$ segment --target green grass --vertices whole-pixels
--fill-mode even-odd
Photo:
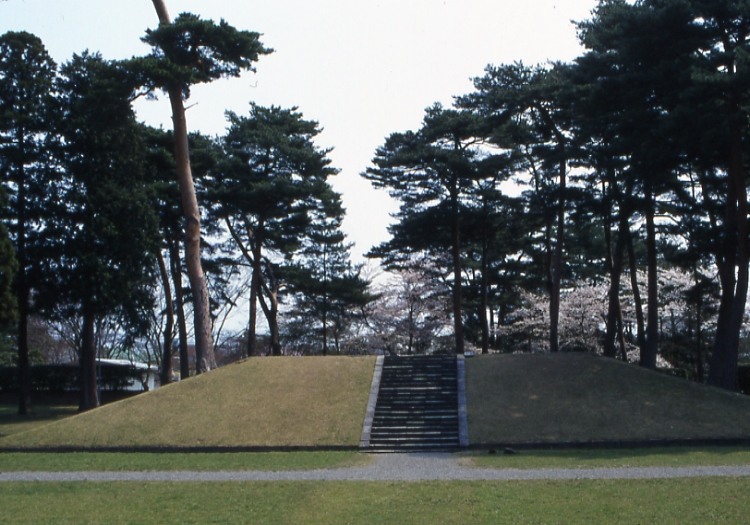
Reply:
[[[745,396],[663,375],[615,360],[583,354],[553,354],[480,356],[466,360],[467,410],[470,442],[474,444],[549,441],[635,440],[641,439],[750,437],[750,396]]]
[[[750,448],[720,447],[683,448],[672,448],[597,450],[521,450],[513,455],[505,455],[501,449],[491,456],[486,450],[463,454],[460,460],[461,464],[468,466],[517,469],[562,468],[631,467],[663,467],[746,465],[750,465]]]
[[[361,466],[371,462],[372,456],[352,451],[331,451],[309,452],[230,453],[140,453],[80,452],[67,453],[13,452],[0,453],[0,471],[162,471],[181,470],[204,471],[235,470],[301,470]],[[730,447],[705,447],[701,448],[667,448],[603,450],[570,450],[548,451],[522,450],[513,455],[498,454],[490,455],[486,450],[459,454],[459,462],[464,466],[518,469],[561,468],[631,467],[750,465],[750,449]]]
[[[0,453],[0,472],[19,471],[172,471],[176,470],[191,471],[262,470],[270,471],[318,469],[357,466],[369,463],[371,458],[367,455],[352,451],[323,451],[319,452],[219,453],[121,453],[87,452],[64,453],[10,452]]]
[[[244,446],[287,446],[358,445],[366,409],[375,361],[374,357],[269,357],[250,359],[146,393],[28,431],[14,434],[0,439],[0,447],[21,447],[36,448],[66,446],[84,447],[139,446],[157,447]]]
[[[5,483],[0,492],[0,520],[7,525],[126,524],[293,524],[297,525],[378,524],[570,524],[623,525],[653,523],[664,524],[735,524],[747,522],[749,478],[694,478],[690,479],[638,480],[478,482],[420,482],[416,483],[328,482],[156,483],[152,482],[82,483]]]
[[[68,417],[77,413],[78,408],[75,406],[63,406],[35,405],[33,408],[34,413],[27,416],[19,416],[17,404],[9,405],[4,404],[0,406],[0,439],[2,437],[27,431],[54,421]]]

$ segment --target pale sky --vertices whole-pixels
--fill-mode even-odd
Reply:
[[[307,119],[317,120],[324,129],[316,142],[319,147],[335,147],[329,156],[341,173],[332,179],[333,187],[342,194],[347,213],[344,229],[355,246],[352,252],[356,261],[374,245],[388,239],[386,227],[397,206],[384,191],[376,191],[359,174],[368,167],[376,149],[391,132],[419,129],[425,108],[437,101],[449,106],[453,97],[472,91],[471,77],[481,76],[486,65],[522,61],[528,65],[554,60],[570,61],[581,53],[572,21],[588,19],[596,0],[273,0],[165,0],[172,17],[188,11],[217,21],[222,18],[237,28],[263,33],[262,42],[276,51],[256,64],[257,72],[195,88],[189,101],[188,122],[190,130],[212,135],[222,134],[225,128],[224,110],[245,114],[250,101],[267,106],[298,107]],[[150,49],[139,40],[147,28],[157,27],[157,19],[151,0],[108,1],[104,0],[1,0],[0,5],[0,32],[25,30],[40,36],[51,56],[59,63],[86,49],[101,52],[105,58],[116,59],[146,54]],[[151,125],[171,128],[169,102],[163,95],[157,102],[139,101],[136,108],[139,119]]]

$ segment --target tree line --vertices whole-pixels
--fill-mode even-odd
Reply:
[[[474,82],[474,91],[456,98],[451,108],[436,104],[427,109],[420,129],[390,134],[363,175],[376,187],[387,189],[401,204],[389,239],[369,253],[394,271],[418,267],[428,257],[436,274],[450,287],[456,352],[463,353],[465,341],[472,341],[484,351],[531,349],[600,349],[606,356],[636,359],[645,367],[670,366],[688,368],[696,379],[736,391],[741,342],[748,336],[744,325],[748,278],[747,166],[749,71],[747,64],[750,11],[744,2],[687,0],[601,0],[588,20],[576,24],[584,53],[570,63],[490,65]],[[584,324],[596,334],[591,343],[561,330],[561,319],[597,288],[602,309],[590,303]],[[671,293],[679,295],[679,319],[675,320],[675,304],[663,299]],[[670,270],[680,275],[679,286],[662,282]],[[533,329],[542,325],[543,337]],[[529,319],[537,313],[544,321]]]
[[[353,264],[341,226],[345,208],[328,180],[337,173],[325,150],[314,145],[321,128],[295,108],[250,106],[246,112],[227,111],[227,132],[216,138],[188,131],[183,111],[191,86],[248,71],[268,50],[254,33],[185,13],[171,20],[162,1],[153,0],[161,23],[142,39],[153,47],[150,55],[112,62],[88,50],[57,66],[36,36],[16,31],[0,36],[0,172],[4,190],[0,236],[0,355],[15,351],[21,379],[20,413],[30,410],[28,369],[43,339],[51,356],[80,359],[84,376],[81,408],[97,407],[95,357],[132,355],[160,366],[162,385],[172,379],[173,360],[179,360],[180,377],[208,371],[223,360],[261,354],[393,353],[588,350],[654,367],[682,368],[697,380],[736,390],[738,362],[747,333],[744,323],[748,279],[746,150],[748,77],[744,60],[750,12],[742,3],[677,0],[601,1],[588,20],[576,25],[586,51],[572,63],[489,65],[472,92],[456,98],[452,107],[430,106],[419,129],[389,135],[363,176],[401,202],[389,239],[368,253],[393,274],[375,284],[369,268]],[[132,109],[133,100],[165,93],[171,102],[174,130],[155,129],[138,122]],[[247,329],[227,334],[225,320],[242,304],[248,304]],[[269,333],[255,333],[261,316]],[[42,333],[51,326],[57,331],[52,341]]]
[[[179,359],[181,377],[204,372],[216,366],[215,344],[229,313],[248,292],[252,303],[241,356],[255,354],[256,303],[260,305],[271,335],[270,354],[281,355],[279,316],[282,293],[290,297],[308,326],[319,332],[325,354],[330,326],[370,299],[366,282],[349,259],[349,246],[339,228],[345,211],[328,178],[339,171],[330,166],[329,152],[313,144],[321,128],[296,109],[253,105],[242,115],[227,111],[228,130],[221,138],[187,132],[184,104],[193,85],[240,74],[270,50],[261,45],[258,34],[183,13],[172,22],[162,1],[154,1],[161,24],[142,39],[154,49],[150,55],[115,61],[86,50],[59,66],[50,58],[39,37],[21,31],[0,35],[0,172],[4,189],[0,251],[4,347],[16,346],[20,381],[19,414],[29,413],[30,324],[38,331],[41,318],[73,347],[82,369],[81,410],[98,406],[96,358],[136,354],[160,365],[162,385],[171,381],[173,355]],[[148,127],[137,120],[131,104],[140,97],[153,97],[166,92],[172,106],[174,130]],[[189,337],[193,336],[195,356],[189,355]]]

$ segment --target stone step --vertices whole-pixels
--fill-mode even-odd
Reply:
[[[408,403],[412,405],[418,404],[433,405],[442,403],[456,405],[458,404],[455,400],[456,392],[454,392],[450,395],[441,396],[431,395],[416,395],[412,396],[404,395],[386,395],[377,399],[381,407],[391,403],[397,404],[400,403]]]
[[[418,432],[444,432],[445,430],[442,426],[428,425],[411,424],[407,425],[387,425],[379,426],[378,429],[373,431],[373,433],[380,432],[409,432],[413,431]]]
[[[407,405],[393,405],[395,406],[381,407],[375,415],[375,417],[382,415],[398,415],[403,416],[422,415],[445,414],[456,414],[456,406],[432,405],[424,405],[417,408]]]
[[[452,356],[444,357],[423,356],[415,357],[396,357],[386,356],[383,360],[374,412],[370,419],[371,425],[367,450],[372,452],[450,450],[459,448],[458,409],[458,379],[456,358]]]
[[[440,431],[422,432],[398,432],[392,431],[387,433],[380,432],[372,434],[371,442],[391,441],[400,439],[409,440],[435,440],[439,441],[458,440],[458,432],[444,432]]]
[[[371,446],[366,450],[371,453],[391,453],[440,452],[450,452],[460,450],[459,444],[449,443],[419,444],[417,443],[388,443],[390,444],[374,445]]]
[[[457,403],[451,400],[436,398],[414,397],[401,396],[397,397],[380,400],[380,407],[382,408],[390,406],[411,406],[422,405],[426,408],[435,408],[443,405],[447,406],[456,407]]]
[[[456,407],[449,407],[421,408],[417,409],[408,407],[392,407],[379,410],[375,415],[375,418],[386,416],[391,417],[397,416],[400,417],[435,416],[452,415],[456,415]]]
[[[371,445],[387,443],[445,443],[454,442],[458,443],[459,439],[458,434],[452,435],[447,435],[425,434],[427,435],[418,434],[398,433],[400,434],[382,435],[375,435],[371,437],[370,443]]]

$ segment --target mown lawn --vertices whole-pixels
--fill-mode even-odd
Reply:
[[[637,467],[673,467],[696,466],[750,465],[750,449],[737,447],[676,447],[668,448],[617,449],[613,450],[519,450],[513,455],[504,454],[502,449],[496,450],[494,454],[489,454],[487,450],[478,451],[462,454],[460,460],[463,465],[477,467],[519,469],[560,468]]]
[[[738,524],[747,522],[749,478],[703,478],[702,479],[573,481],[466,482],[377,483],[373,482],[259,482],[219,483],[176,482],[164,483],[146,482],[4,483],[0,492],[0,521],[5,524],[43,525],[89,524],[93,525],[184,524],[292,524],[296,525],[379,524],[409,525],[460,524],[590,524],[594,525],[667,524]]]
[[[299,452],[231,453],[149,453],[81,452],[52,453],[40,452],[0,452],[0,471],[163,471],[186,470],[190,471],[255,470],[280,471],[361,466],[373,462],[373,456],[352,451],[305,451]],[[459,464],[469,467],[523,469],[555,468],[720,466],[724,465],[750,465],[750,449],[733,447],[704,447],[700,448],[671,448],[603,450],[570,450],[548,451],[521,450],[513,455],[507,455],[501,450],[489,455],[487,450],[458,454]]]
[[[271,471],[320,469],[364,465],[370,462],[370,456],[353,451],[323,451],[317,452],[217,453],[120,453],[98,452],[47,453],[27,452],[0,452],[0,472],[21,471],[176,471],[264,470]]]

